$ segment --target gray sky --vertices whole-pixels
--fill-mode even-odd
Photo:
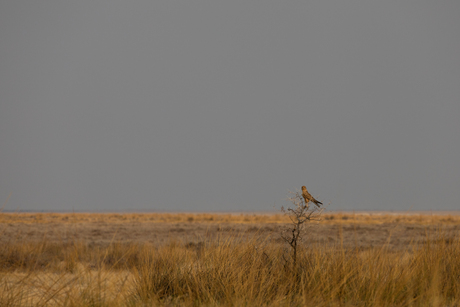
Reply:
[[[245,0],[217,1],[118,1],[30,1],[16,0],[0,2],[0,203],[13,193],[6,206],[8,210],[79,210],[268,211],[286,204],[287,191],[305,185],[313,195],[334,210],[460,210],[460,1],[388,0],[249,1]]]

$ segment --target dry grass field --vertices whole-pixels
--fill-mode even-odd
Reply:
[[[279,236],[289,223],[288,217],[280,214],[242,214],[90,213],[0,213],[0,306],[448,306],[460,306],[460,215],[447,214],[333,213],[323,215],[321,221],[309,223],[305,228],[297,262],[293,264],[289,254],[290,248]]]

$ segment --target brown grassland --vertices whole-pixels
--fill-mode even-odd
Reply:
[[[460,215],[446,214],[334,213],[323,214],[321,221],[311,222],[305,227],[296,264],[290,260],[290,248],[281,238],[281,233],[289,224],[289,218],[283,214],[139,213],[0,213],[0,306],[460,306]]]

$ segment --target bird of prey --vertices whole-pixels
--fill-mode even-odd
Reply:
[[[305,205],[307,205],[310,201],[314,203],[317,207],[320,207],[320,203],[321,205],[322,203],[315,199],[307,190],[305,186],[302,186],[302,195],[305,201]]]

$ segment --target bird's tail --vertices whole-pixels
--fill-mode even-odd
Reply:
[[[315,199],[313,199],[313,201],[315,204],[316,205],[319,207],[321,207],[319,206],[323,204],[323,203]]]

